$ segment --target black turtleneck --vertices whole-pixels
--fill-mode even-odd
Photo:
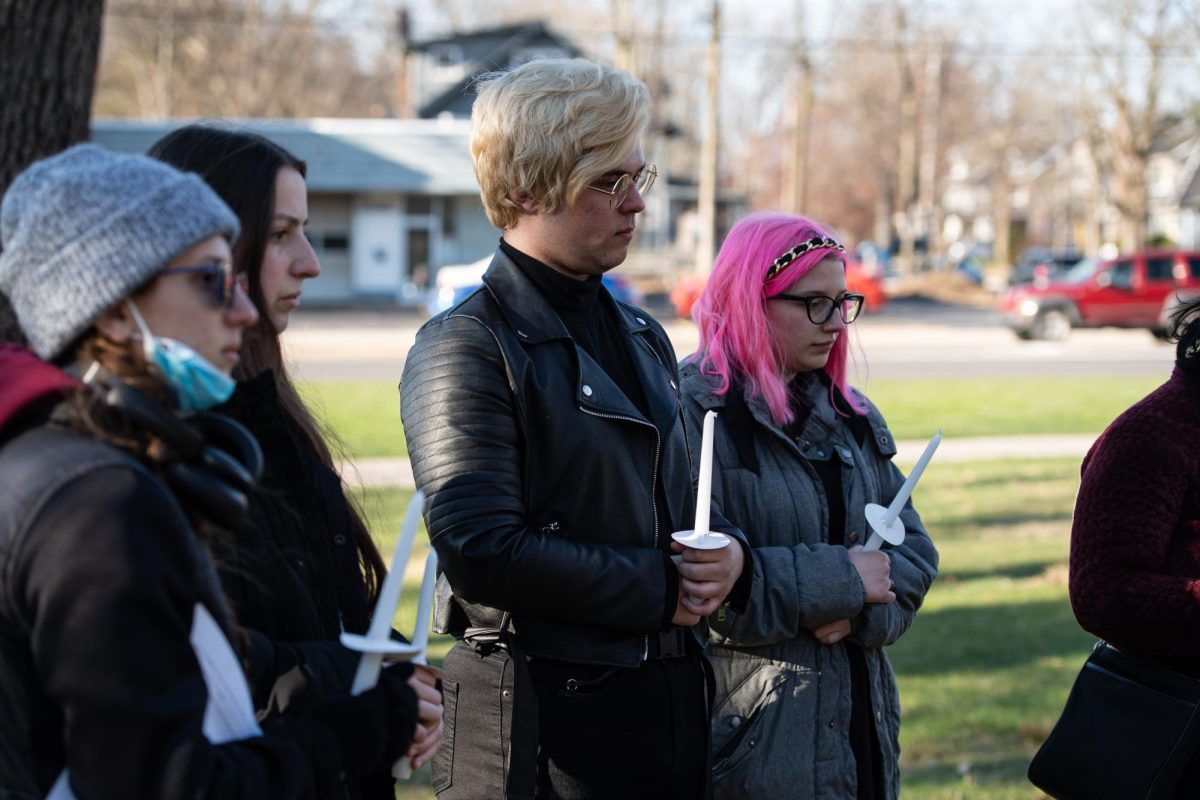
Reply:
[[[501,238],[500,247],[541,292],[562,320],[575,343],[591,356],[637,408],[649,419],[649,412],[642,387],[633,362],[623,343],[626,339],[617,317],[615,306],[607,291],[602,291],[601,276],[590,276],[582,281],[568,277],[514,247]]]

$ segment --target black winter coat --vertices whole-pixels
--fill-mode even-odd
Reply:
[[[239,383],[232,399],[216,410],[242,423],[258,439],[265,456],[265,471],[252,497],[249,518],[231,537],[222,537],[217,549],[219,575],[239,626],[250,642],[249,669],[256,708],[279,707],[279,697],[270,697],[276,677],[303,663],[323,697],[347,694],[360,656],[338,643],[340,632],[365,633],[369,625],[371,609],[350,522],[350,512],[340,476],[322,462],[297,425],[286,416],[277,399],[273,372],[267,371]],[[347,787],[347,800],[363,797],[392,800],[395,782],[386,770]]]
[[[163,483],[132,457],[91,437],[55,425],[42,425],[0,441],[0,796],[17,800],[41,800],[65,766],[90,798],[211,798],[326,797],[337,791],[340,756],[334,734],[307,719],[280,719],[264,726],[264,736],[214,747],[200,733],[208,693],[188,637],[196,604],[203,604],[224,627],[227,619],[214,569],[178,503]]]
[[[251,499],[249,518],[231,536],[219,538],[215,551],[221,580],[237,621],[250,636],[252,683],[256,706],[265,707],[274,678],[299,663],[306,663],[325,693],[342,694],[348,689],[358,657],[336,642],[342,630],[364,634],[369,624],[370,608],[356,544],[350,532],[349,511],[339,475],[322,463],[297,426],[284,413],[277,400],[273,374],[267,371],[239,384],[233,398],[216,410],[240,422],[257,438],[265,456],[265,470]]]
[[[502,611],[510,612],[527,656],[619,667],[637,667],[647,654],[648,634],[659,632],[676,601],[670,587],[674,568],[662,546],[673,531],[692,528],[695,501],[689,451],[689,431],[682,415],[675,356],[663,329],[641,310],[616,302],[620,325],[650,413],[645,416],[572,338],[544,296],[502,251],[498,251],[477,292],[422,327],[406,362],[401,389],[403,421],[417,486],[427,493],[426,523],[444,573],[439,583],[435,629],[460,635],[469,627],[498,627]],[[655,504],[656,486],[663,490],[670,518],[660,520]],[[712,529],[735,532],[714,513]],[[698,643],[705,641],[704,622],[692,629]]]

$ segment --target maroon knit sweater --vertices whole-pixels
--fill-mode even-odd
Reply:
[[[1074,613],[1083,628],[1132,654],[1175,663],[1186,668],[1200,667],[1200,373],[1177,366],[1167,382],[1119,416],[1098,439],[1082,463],[1082,481],[1075,508],[1070,549],[1069,592]]]

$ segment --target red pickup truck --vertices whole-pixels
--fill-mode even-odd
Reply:
[[[1111,326],[1148,329],[1157,336],[1163,336],[1161,313],[1173,292],[1200,288],[1200,251],[1155,250],[1140,252],[1106,261],[1083,260],[1060,279],[1050,283],[1013,287],[1002,300],[1001,307],[1005,322],[1022,339],[1064,339],[1072,327]]]

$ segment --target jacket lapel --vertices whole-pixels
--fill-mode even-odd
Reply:
[[[599,414],[631,418],[645,422],[658,419],[656,411],[649,420],[620,389],[591,356],[576,345],[562,320],[542,294],[524,275],[518,266],[499,247],[482,280],[492,294],[506,322],[516,333],[522,343],[529,346],[556,340],[569,342],[577,364],[576,404]],[[625,345],[638,372],[652,409],[662,404],[654,399],[658,394],[647,381],[648,366],[644,363],[648,358],[662,374],[666,374],[643,345],[627,337]],[[601,289],[603,301],[609,299],[603,295],[607,290]],[[650,327],[643,320],[642,329]]]

